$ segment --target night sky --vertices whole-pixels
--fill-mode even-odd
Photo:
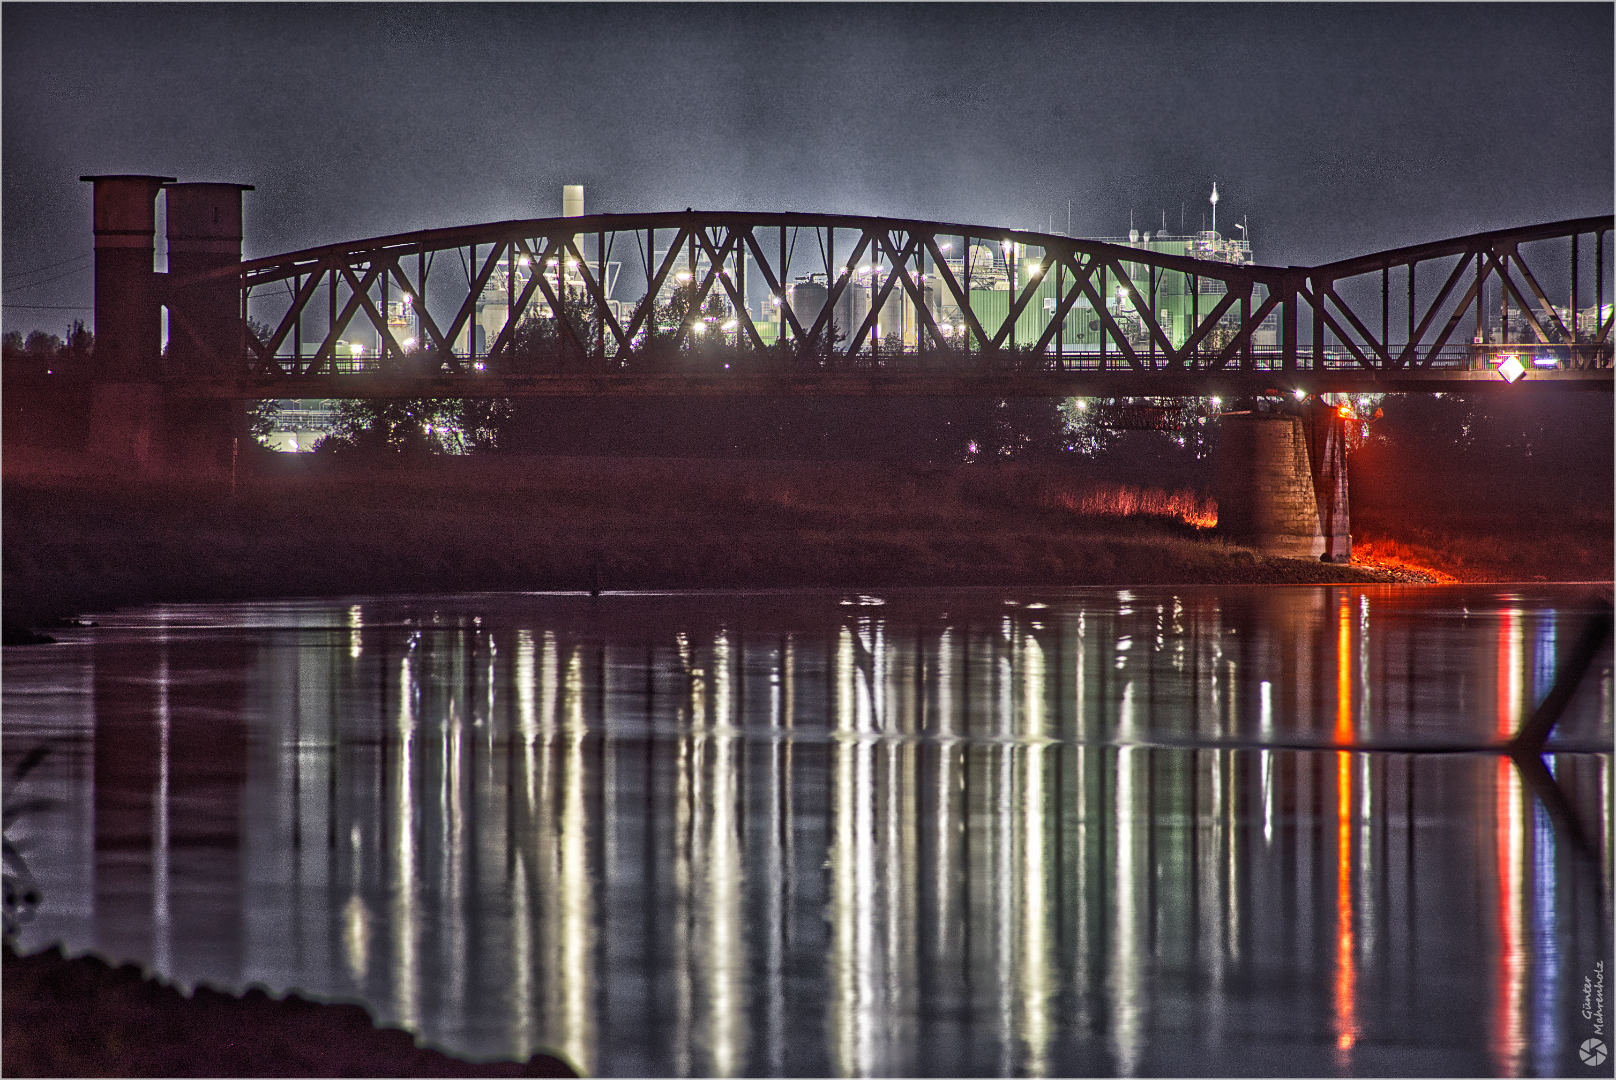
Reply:
[[[1248,216],[1258,262],[1302,265],[1467,232],[1611,212],[1613,193],[1611,4],[1363,5],[470,6],[6,5],[3,12],[3,243],[6,329],[60,328],[92,313],[90,260],[28,273],[91,252],[90,189],[80,174],[139,172],[257,185],[246,197],[247,257],[408,230],[560,213],[560,185],[584,183],[590,212],[733,209],[845,212],[1065,231],[1088,236],[1125,234],[1131,209],[1140,228],[1200,228],[1214,178],[1221,226]]]

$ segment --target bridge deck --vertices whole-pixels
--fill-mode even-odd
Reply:
[[[962,396],[1023,397],[1240,396],[1274,392],[1342,393],[1567,390],[1612,391],[1612,369],[1591,371],[1533,370],[1521,381],[1509,386],[1492,370],[1414,370],[1393,372],[1366,370],[1163,373],[1146,371],[935,372],[875,369],[819,372],[556,373],[527,375],[473,374],[420,376],[377,374],[350,374],[185,381],[173,387],[182,396],[212,399],[606,397]]]

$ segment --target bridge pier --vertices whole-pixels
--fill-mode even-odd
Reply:
[[[243,233],[242,195],[253,186],[229,183],[174,183],[164,187],[167,213],[169,341],[168,369],[180,378],[227,376],[240,371],[247,354],[239,272]],[[244,445],[248,437],[243,402],[233,401],[182,400],[171,398],[165,403],[163,449],[169,466],[189,471],[229,469],[234,445]]]
[[[1217,534],[1270,555],[1348,562],[1351,557],[1350,523],[1345,455],[1345,421],[1332,409],[1317,405],[1305,414],[1249,411],[1224,414],[1220,439],[1217,493],[1219,512]]]
[[[1309,410],[1307,417],[1309,432],[1309,457],[1324,546],[1321,558],[1328,562],[1349,563],[1352,556],[1348,483],[1346,463],[1346,419],[1334,409],[1318,404]]]
[[[246,435],[244,410],[236,401],[184,401],[169,392],[166,367],[190,377],[227,377],[238,372],[244,349],[239,277],[228,269],[241,263],[241,192],[251,188],[233,184],[172,184],[174,178],[142,175],[82,176],[94,185],[95,288],[95,346],[86,455],[95,465],[113,472],[149,475],[175,468],[190,470],[229,467],[233,442]],[[154,270],[156,197],[167,190],[169,273],[163,276]],[[170,308],[170,364],[162,356],[161,308]]]
[[[150,472],[158,465],[162,425],[161,395],[158,384],[161,335],[160,282],[154,268],[156,198],[163,185],[175,178],[145,175],[102,175],[80,177],[94,185],[95,321],[94,380],[91,387],[90,418],[86,452],[96,463],[123,471]]]

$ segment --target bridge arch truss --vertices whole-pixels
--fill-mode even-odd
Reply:
[[[1613,217],[1594,217],[1477,234],[1305,268],[1221,262],[1121,243],[947,223],[835,215],[687,212],[532,219],[408,233],[251,260],[228,272],[239,274],[249,356],[217,374],[269,396],[341,396],[333,382],[353,393],[396,393],[425,381],[471,394],[578,392],[557,387],[631,382],[634,378],[879,375],[944,392],[995,379],[1004,393],[1179,393],[1209,387],[1301,386],[1316,390],[1457,388],[1454,383],[1498,383],[1494,365],[1505,352],[1523,353],[1534,380],[1611,387],[1611,322],[1605,249]],[[369,356],[338,355],[357,326],[378,345]],[[616,296],[637,276],[644,292],[630,301]],[[709,365],[716,356],[736,366],[727,376]]]

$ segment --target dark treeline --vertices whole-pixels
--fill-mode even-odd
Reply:
[[[25,335],[18,331],[7,332],[0,341],[0,354],[7,372],[89,377],[94,349],[94,334],[86,329],[82,321],[74,321],[67,330],[65,338],[37,329]]]

